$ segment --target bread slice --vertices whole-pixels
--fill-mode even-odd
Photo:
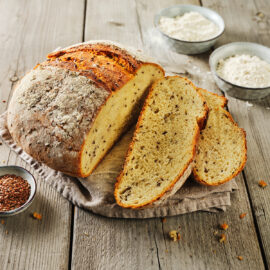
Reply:
[[[199,138],[195,160],[195,166],[193,170],[194,178],[199,182],[206,185],[220,185],[234,178],[244,167],[247,157],[247,149],[246,144],[245,131],[237,126],[230,113],[223,108],[226,103],[226,98],[217,95],[202,89],[200,91],[204,97],[210,110],[209,111],[207,122],[204,130],[202,130]]]
[[[200,128],[206,118],[208,109],[206,103],[197,89],[188,79],[177,76],[172,77],[166,77],[155,82],[150,91],[140,115],[132,141],[130,145],[123,169],[118,178],[115,188],[115,197],[118,204],[123,207],[128,208],[139,208],[154,203],[161,198],[164,199],[173,194],[180,188],[192,171],[196,145],[199,134]]]

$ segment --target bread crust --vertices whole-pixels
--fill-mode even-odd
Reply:
[[[103,107],[114,92],[118,91],[130,80],[136,76],[137,71],[144,65],[153,65],[160,69],[161,72],[164,76],[164,70],[158,65],[154,63],[143,62],[137,59],[122,48],[118,48],[114,45],[104,44],[101,42],[94,42],[94,44],[81,44],[62,51],[55,52],[49,55],[49,60],[37,66],[25,76],[15,90],[8,111],[8,128],[15,142],[23,148],[23,150],[40,162],[44,163],[53,169],[61,171],[69,175],[79,177],[87,177],[94,169],[88,174],[84,174],[81,167],[82,151],[85,139],[91,128],[93,123]],[[39,74],[41,69],[47,71],[48,78],[55,75],[56,69],[59,73],[53,82],[55,87],[62,88],[57,86],[57,81],[62,80],[63,77],[73,81],[76,89],[80,89],[80,83],[87,89],[89,96],[84,97],[83,90],[79,91],[80,99],[73,96],[70,100],[62,99],[60,104],[53,104],[62,108],[62,112],[56,107],[47,108],[52,104],[47,104],[39,110],[36,110],[35,106],[40,106],[38,99],[33,108],[27,106],[28,101],[18,101],[19,95],[27,83],[34,87],[30,80],[35,76]],[[79,56],[80,52],[88,51],[102,52],[104,56],[99,63],[99,67],[94,67],[95,72],[91,72],[91,61],[90,54],[83,56],[83,67],[74,65],[74,59],[71,58],[61,62],[56,58],[60,55],[64,56],[67,53],[75,53],[76,62],[80,62]],[[73,121],[73,128],[67,131],[61,123],[61,118],[65,118],[64,112],[67,108],[67,115],[75,113]],[[80,104],[87,98],[92,101],[92,105],[86,108],[80,108]],[[106,62],[107,57],[109,63],[115,66],[112,68],[103,68]],[[55,124],[55,118],[59,120],[52,129],[52,124]],[[70,102],[75,102],[74,106],[70,108]],[[60,111],[62,117],[58,117],[56,113]],[[42,77],[41,82],[37,82],[36,86],[43,83]],[[115,73],[113,77],[111,70],[115,69]],[[48,116],[50,112],[53,112],[53,117]],[[91,90],[86,87],[91,84]],[[42,92],[39,98],[43,98]],[[62,78],[57,80],[58,75]],[[47,87],[52,87],[49,83]],[[112,61],[110,57],[115,58]],[[79,120],[74,119],[78,117]],[[99,159],[102,160],[103,156]]]
[[[139,132],[144,116],[145,111],[151,99],[153,94],[153,90],[156,84],[163,80],[164,78],[158,80],[151,86],[150,90],[140,114],[131,143],[130,144],[127,152],[125,161],[121,172],[118,177],[115,185],[114,196],[116,200],[117,204],[124,208],[128,208],[137,209],[148,207],[159,204],[163,201],[162,198],[165,199],[172,195],[183,185],[185,181],[191,173],[194,166],[193,162],[196,152],[196,145],[200,134],[200,130],[207,118],[208,112],[208,108],[204,99],[195,85],[189,80],[185,78],[178,76],[169,76],[165,78],[182,78],[195,89],[203,101],[204,113],[201,117],[197,119],[197,125],[196,130],[194,134],[192,145],[193,146],[192,151],[192,156],[188,162],[185,165],[183,169],[173,181],[170,185],[154,198],[150,201],[146,203],[131,205],[128,206],[122,203],[118,196],[118,191],[120,182],[123,177],[124,170],[128,163],[130,159],[130,154],[133,149],[137,134]],[[186,170],[190,173],[185,174]],[[179,185],[177,185],[177,182],[182,183]],[[177,186],[177,188],[174,187]]]
[[[200,178],[195,169],[193,169],[193,173],[194,179],[200,183],[201,184],[208,186],[215,186],[223,184],[229,181],[235,177],[244,169],[247,159],[247,148],[246,137],[246,133],[244,129],[240,128],[237,124],[233,119],[232,115],[227,111],[224,109],[223,108],[223,113],[227,115],[228,118],[236,128],[240,130],[243,136],[244,140],[244,157],[237,171],[235,172],[230,176],[221,181],[211,184],[207,183],[207,182]]]
[[[208,93],[214,96],[223,102],[221,106],[223,108],[227,105],[228,101],[226,97],[224,96],[219,95],[215,93],[214,93],[202,88],[198,88],[198,89],[200,92],[204,92],[204,93],[208,94]]]

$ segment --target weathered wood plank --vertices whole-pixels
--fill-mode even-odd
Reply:
[[[269,203],[270,199],[270,188],[263,189],[258,186],[258,181],[262,179],[270,185],[270,142],[269,138],[270,130],[270,97],[268,97],[260,101],[253,101],[249,103],[229,97],[229,102],[228,106],[236,121],[247,131],[248,160],[244,171],[247,185],[254,213],[260,234],[261,240],[268,266],[270,268],[270,207]],[[226,26],[226,33],[218,44],[222,44],[237,41],[243,41],[256,42],[264,45],[270,47],[270,8],[269,1],[265,0],[247,1],[242,0],[238,1],[221,1],[203,0],[203,4],[208,7],[212,8],[220,13],[224,18]],[[242,20],[239,20],[240,13]]]
[[[20,77],[46,57],[46,54],[60,45],[64,46],[81,41],[83,24],[84,1],[69,0],[49,1],[29,1],[7,0],[0,2],[0,48],[1,52],[0,73],[0,113],[7,109],[7,103],[1,101],[8,101],[13,83],[8,79],[14,76]],[[0,224],[0,269],[67,269],[69,261],[71,218],[71,205],[54,190],[45,183],[35,174],[38,184],[37,196],[32,206],[25,212],[17,216],[4,219],[5,224]],[[31,169],[4,145],[0,145],[0,164],[14,164]],[[43,215],[42,221],[33,220],[30,215],[35,210]]]
[[[123,43],[130,46],[134,46],[138,48],[142,47],[141,37],[140,30],[137,20],[136,5],[135,1],[131,0],[124,1],[118,0],[113,0],[109,1],[103,0],[92,0],[87,2],[86,22],[85,29],[85,41],[92,39],[106,40],[110,40]]]
[[[232,206],[224,213],[196,213],[175,217],[168,218],[164,224],[160,219],[140,220],[110,219],[91,214],[78,208],[75,211],[72,269],[125,269],[263,269],[264,267],[259,247],[246,191],[242,176],[238,176],[239,190],[233,197]],[[85,35],[86,39],[110,39],[137,47],[143,43],[148,49],[149,29],[152,25],[154,14],[163,7],[169,6],[175,3],[181,3],[181,1],[136,1],[136,7],[133,1],[107,1],[105,5],[103,1],[94,1],[88,2]],[[226,244],[219,243],[214,233],[217,229],[219,234],[223,233],[216,228],[222,222],[227,222],[230,227],[226,233],[228,240]],[[168,232],[179,227],[183,239],[177,244],[168,239]],[[206,56],[194,57],[194,62],[200,63],[201,70],[207,70]],[[166,60],[173,63],[177,68],[177,61],[182,59],[168,53]],[[196,81],[206,87],[215,88],[213,81],[209,82]],[[238,215],[243,212],[248,213],[245,219],[240,220]],[[242,255],[244,260],[240,262],[235,256]],[[198,5],[199,1],[194,0],[189,2]],[[119,13],[119,9],[127,12]],[[140,34],[144,38],[142,43]],[[137,8],[137,14],[133,9]]]

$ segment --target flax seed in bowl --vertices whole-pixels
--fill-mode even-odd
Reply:
[[[16,166],[4,166],[0,168],[0,216],[2,217],[11,216],[21,212],[25,210],[32,202],[34,198],[36,191],[36,182],[34,178],[28,171],[23,168]]]

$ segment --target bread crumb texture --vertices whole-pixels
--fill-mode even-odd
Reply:
[[[169,237],[175,242],[179,241],[181,238],[180,232],[179,232],[175,230],[171,230],[169,233]]]
[[[227,223],[222,223],[224,224],[220,224],[220,228],[224,230],[227,230],[229,226]]]
[[[226,235],[225,234],[221,234],[219,240],[220,243],[225,243],[226,241]]]
[[[260,180],[258,183],[258,184],[261,188],[265,188],[267,185],[267,184],[264,180]]]
[[[195,165],[193,172],[195,179],[201,183],[207,185],[218,185],[230,180],[238,174],[243,169],[246,162],[246,152],[247,154],[246,144],[245,131],[237,126],[229,112],[222,108],[226,103],[226,99],[222,98],[205,90],[201,92],[205,99],[210,110],[209,111],[207,122],[204,130],[202,130],[199,139],[195,161]]]
[[[240,219],[246,218],[244,217],[248,214],[246,213],[241,213],[239,216]]]
[[[204,100],[189,80],[179,77],[167,77],[156,82],[152,88],[141,113],[125,163],[124,168],[120,175],[116,184],[115,197],[118,204],[124,207],[138,208],[154,202],[163,196],[172,194],[173,187],[182,176],[192,162],[195,153],[195,149],[199,131],[198,123],[205,119],[207,111]],[[181,179],[181,185],[176,187],[179,189],[189,175],[184,175],[185,179]]]

